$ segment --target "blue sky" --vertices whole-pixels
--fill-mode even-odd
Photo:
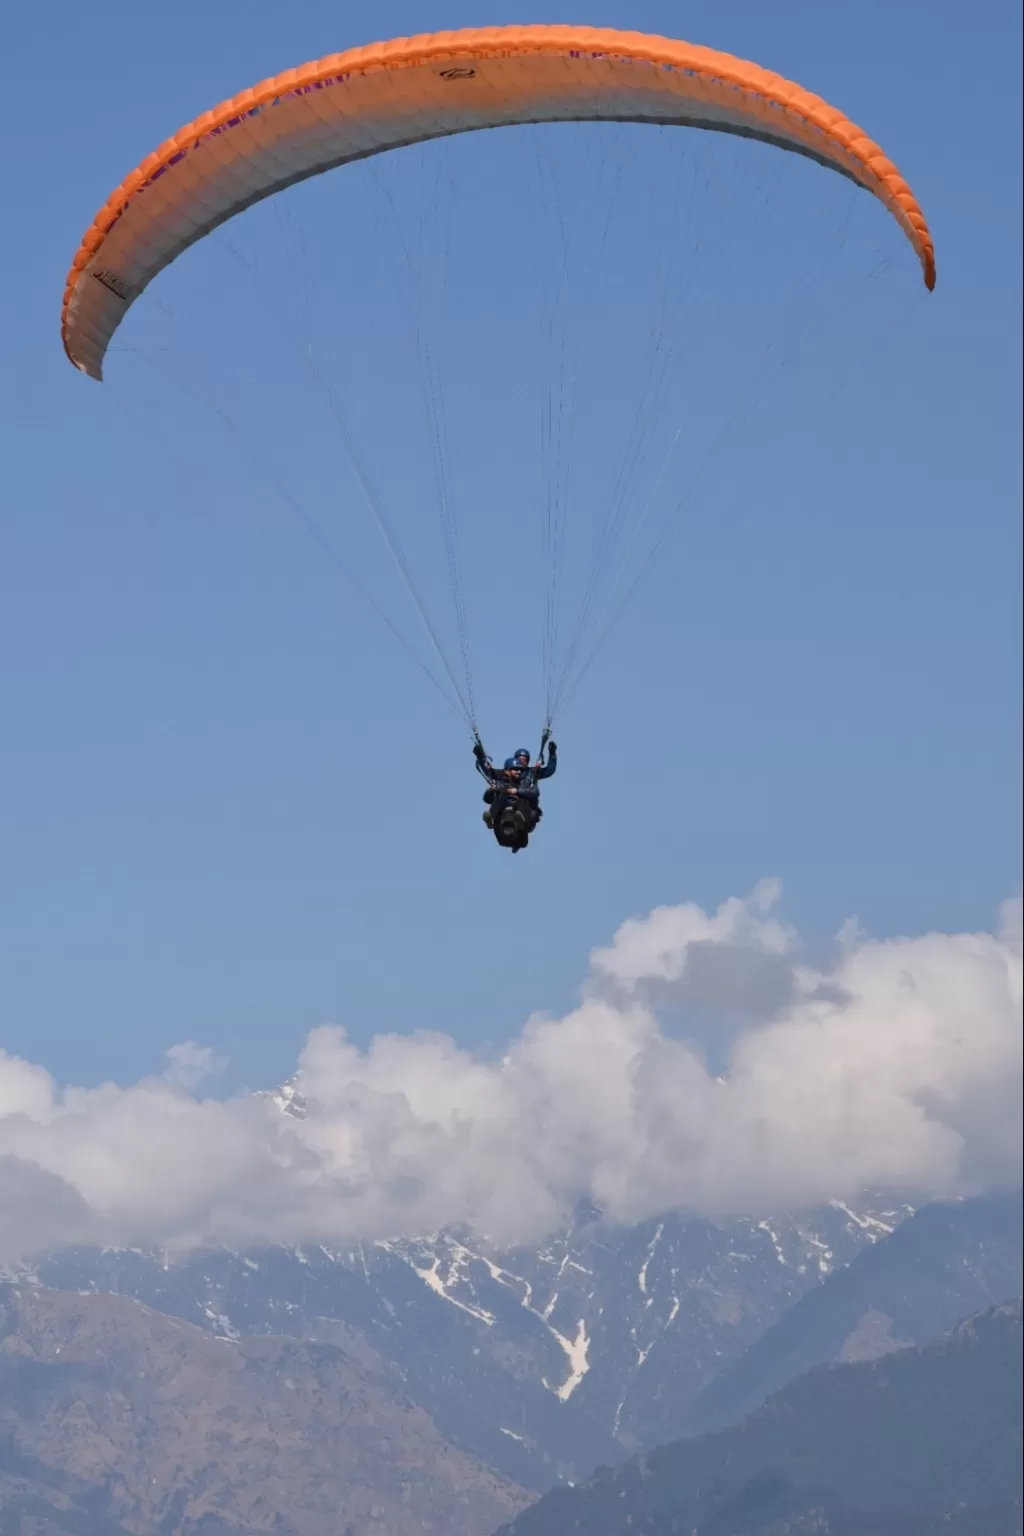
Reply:
[[[3,1045],[74,1081],[127,1080],[156,1067],[169,1044],[191,1037],[233,1057],[229,1083],[267,1084],[286,1073],[308,1028],[336,1021],[361,1041],[382,1030],[440,1026],[468,1044],[499,1041],[533,1009],[564,1008],[584,972],[586,954],[625,918],[667,901],[712,905],[772,874],[783,879],[785,914],[818,946],[852,913],[876,934],[985,926],[1019,882],[1019,15],[1009,4],[867,3],[855,11],[810,4],[595,4],[576,15],[538,5],[528,19],[623,25],[685,37],[759,60],[836,102],[887,148],[918,194],[937,240],[939,288],[924,296],[913,256],[857,203],[858,239],[841,247],[848,287],[807,350],[776,374],[682,538],[672,543],[558,732],[562,758],[542,832],[525,858],[502,857],[483,833],[466,732],[348,591],[216,419],[128,353],[101,390],[69,368],[58,343],[59,302],[68,263],[91,216],[125,172],[178,125],[254,80],[327,52],[403,32],[524,19],[492,5],[187,4],[171,26],[151,7],[119,27],[75,6],[20,11],[6,25],[17,76],[5,99],[4,207],[17,215],[3,288],[5,489],[0,576]],[[527,379],[516,372],[513,292],[530,231],[491,266],[499,209],[488,203],[485,230],[467,230],[448,304],[445,363],[485,734],[495,756],[536,735],[537,705],[519,658],[533,646],[535,515],[527,503],[538,455],[524,448]],[[296,229],[309,241],[311,322],[346,366],[345,325],[381,324],[379,353],[362,336],[352,408],[390,506],[412,507],[424,464],[408,382],[388,373],[402,339],[374,307],[397,268],[377,259],[372,215],[349,241],[334,177],[238,235],[247,252],[267,239],[281,276]],[[240,271],[222,246],[165,275],[175,346],[197,348],[221,391],[406,622],[333,436],[295,385],[272,406],[224,373],[230,341],[238,368],[284,370],[284,344],[244,329]],[[776,221],[755,287],[741,289],[729,198],[715,208],[725,261],[704,258],[691,304],[712,374],[692,405],[698,435],[735,396],[747,362],[716,372],[710,338],[761,294],[799,295],[804,269]],[[573,442],[580,465],[599,464],[618,375],[625,395],[638,376],[626,293],[647,269],[626,242],[614,250],[606,375],[589,376]],[[746,160],[731,148],[700,163],[763,185],[822,252],[846,219],[847,187],[814,167]],[[412,221],[430,159],[397,159],[372,182],[352,178],[352,206],[380,211],[383,184]],[[445,150],[464,212],[480,189],[480,146]],[[437,605],[446,597],[425,529],[410,521],[408,536]],[[160,361],[162,311],[139,306],[134,341]],[[889,260],[880,283],[857,282],[857,261],[877,243]],[[544,150],[570,184],[583,138]],[[492,556],[503,529],[525,530],[504,576]],[[504,366],[484,375],[488,347]]]

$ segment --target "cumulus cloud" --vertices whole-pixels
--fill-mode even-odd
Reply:
[[[170,1050],[165,1074],[127,1087],[59,1088],[43,1069],[0,1053],[0,1259],[22,1258],[43,1247],[80,1242],[134,1243],[180,1249],[196,1245],[351,1240],[419,1233],[461,1223],[504,1243],[539,1238],[583,1196],[623,1221],[678,1208],[714,1215],[791,1210],[873,1189],[922,1198],[948,1197],[1019,1182],[1021,1161],[1021,903],[1006,903],[997,931],[876,940],[845,924],[828,968],[806,964],[795,932],[777,917],[778,883],[764,881],[748,898],[729,900],[711,914],[692,904],[660,908],[621,927],[609,946],[594,951],[577,1007],[564,1017],[533,1016],[498,1059],[482,1059],[439,1032],[381,1036],[360,1051],[337,1026],[315,1029],[301,1051],[288,1112],[280,1096],[203,1097],[202,1080],[222,1064],[191,1041]]]

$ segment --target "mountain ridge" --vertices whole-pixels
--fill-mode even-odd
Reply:
[[[533,1248],[500,1249],[466,1232],[443,1231],[422,1237],[351,1245],[279,1247],[242,1254],[214,1248],[178,1258],[139,1249],[61,1250],[14,1277],[62,1290],[124,1294],[229,1341],[284,1334],[338,1346],[428,1411],[444,1438],[533,1493],[587,1477],[595,1465],[620,1463],[629,1455],[739,1417],[753,1391],[755,1401],[821,1358],[869,1356],[924,1337],[1012,1286],[1007,1259],[1020,1238],[1020,1209],[977,1196],[920,1215],[880,1197],[853,1207],[837,1201],[802,1217],[739,1219],[717,1224],[675,1212],[628,1228],[610,1223],[592,1208],[581,1207],[570,1226]],[[816,1351],[814,1327],[804,1340],[799,1319],[827,1312],[846,1294],[851,1270],[876,1264],[904,1293],[903,1312],[883,1293],[867,1288]],[[914,1231],[933,1231],[930,1268],[914,1257]],[[932,1317],[915,1331],[900,1319],[916,1312]],[[774,1374],[761,1384],[766,1358]]]
[[[784,1384],[817,1365],[840,1359],[868,1358],[901,1347],[929,1342],[967,1315],[1006,1296],[1019,1295],[1023,1281],[1021,1257],[1024,1234],[1020,1193],[979,1196],[963,1202],[929,1205],[914,1213],[884,1242],[862,1250],[849,1265],[800,1298],[787,1313],[701,1391],[694,1403],[694,1427],[705,1430],[736,1422]]]
[[[946,1515],[958,1515],[960,1531],[980,1536],[966,1516],[972,1508],[1002,1536],[1020,1529],[1021,1303],[1018,1297],[964,1320],[936,1344],[898,1350],[872,1362],[816,1367],[779,1391],[739,1425],[664,1446],[613,1469],[602,1468],[581,1487],[555,1489],[497,1531],[494,1536],[737,1536],[783,1536],[805,1532],[910,1532],[930,1522],[949,1530]]]
[[[15,1277],[63,1290],[106,1291],[128,1295],[230,1340],[266,1332],[340,1341],[351,1351],[359,1338],[376,1359],[390,1364],[406,1392],[429,1412],[447,1437],[513,1481],[537,1491],[684,1431],[693,1395],[730,1360],[739,1356],[807,1290],[905,1219],[906,1210],[879,1200],[855,1211],[838,1203],[803,1216],[717,1223],[675,1213],[628,1228],[608,1222],[584,1206],[565,1230],[533,1248],[500,1249],[466,1233],[440,1232],[426,1237],[365,1244],[265,1249],[242,1255],[211,1249],[176,1260],[139,1249],[65,1250],[44,1257]]]
[[[194,1536],[216,1529],[287,1536],[357,1536],[374,1529],[392,1536],[485,1536],[500,1517],[526,1504],[529,1495],[445,1440],[424,1410],[407,1399],[392,1380],[328,1344],[268,1335],[230,1342],[129,1298],[106,1293],[87,1295],[7,1285],[0,1295],[0,1478],[22,1482],[11,1497],[64,1502],[66,1509],[46,1512],[50,1522],[75,1515],[145,1536]]]

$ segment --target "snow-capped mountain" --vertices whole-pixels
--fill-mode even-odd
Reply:
[[[501,1250],[470,1234],[445,1231],[422,1237],[335,1248],[273,1248],[249,1253],[207,1252],[177,1262],[140,1250],[76,1250],[53,1254],[37,1265],[32,1278],[54,1289],[121,1292],[228,1339],[271,1333],[331,1341],[356,1358],[383,1360],[408,1395],[430,1412],[442,1433],[525,1487],[543,1488],[687,1431],[694,1397],[770,1328],[803,1294],[897,1225],[908,1212],[881,1202],[853,1210],[837,1202],[802,1217],[713,1223],[677,1214],[627,1227],[607,1223],[595,1210],[581,1210],[565,1231],[537,1247]],[[284,1094],[285,1112],[301,1113],[301,1104]]]

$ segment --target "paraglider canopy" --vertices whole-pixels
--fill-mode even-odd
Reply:
[[[899,222],[920,260],[927,287],[935,286],[934,250],[926,221],[906,182],[880,148],[834,107],[779,75],[724,53],[643,33],[573,26],[510,26],[443,32],[356,48],[285,72],[221,104],[167,140],[123,181],[94,219],[75,258],[65,288],[61,330],[67,355],[78,369],[100,380],[107,346],[130,305],[159,272],[192,244],[252,204],[308,177],[398,147],[463,132],[525,123],[613,120],[696,127],[758,139],[811,158],[853,180],[877,197]]]

